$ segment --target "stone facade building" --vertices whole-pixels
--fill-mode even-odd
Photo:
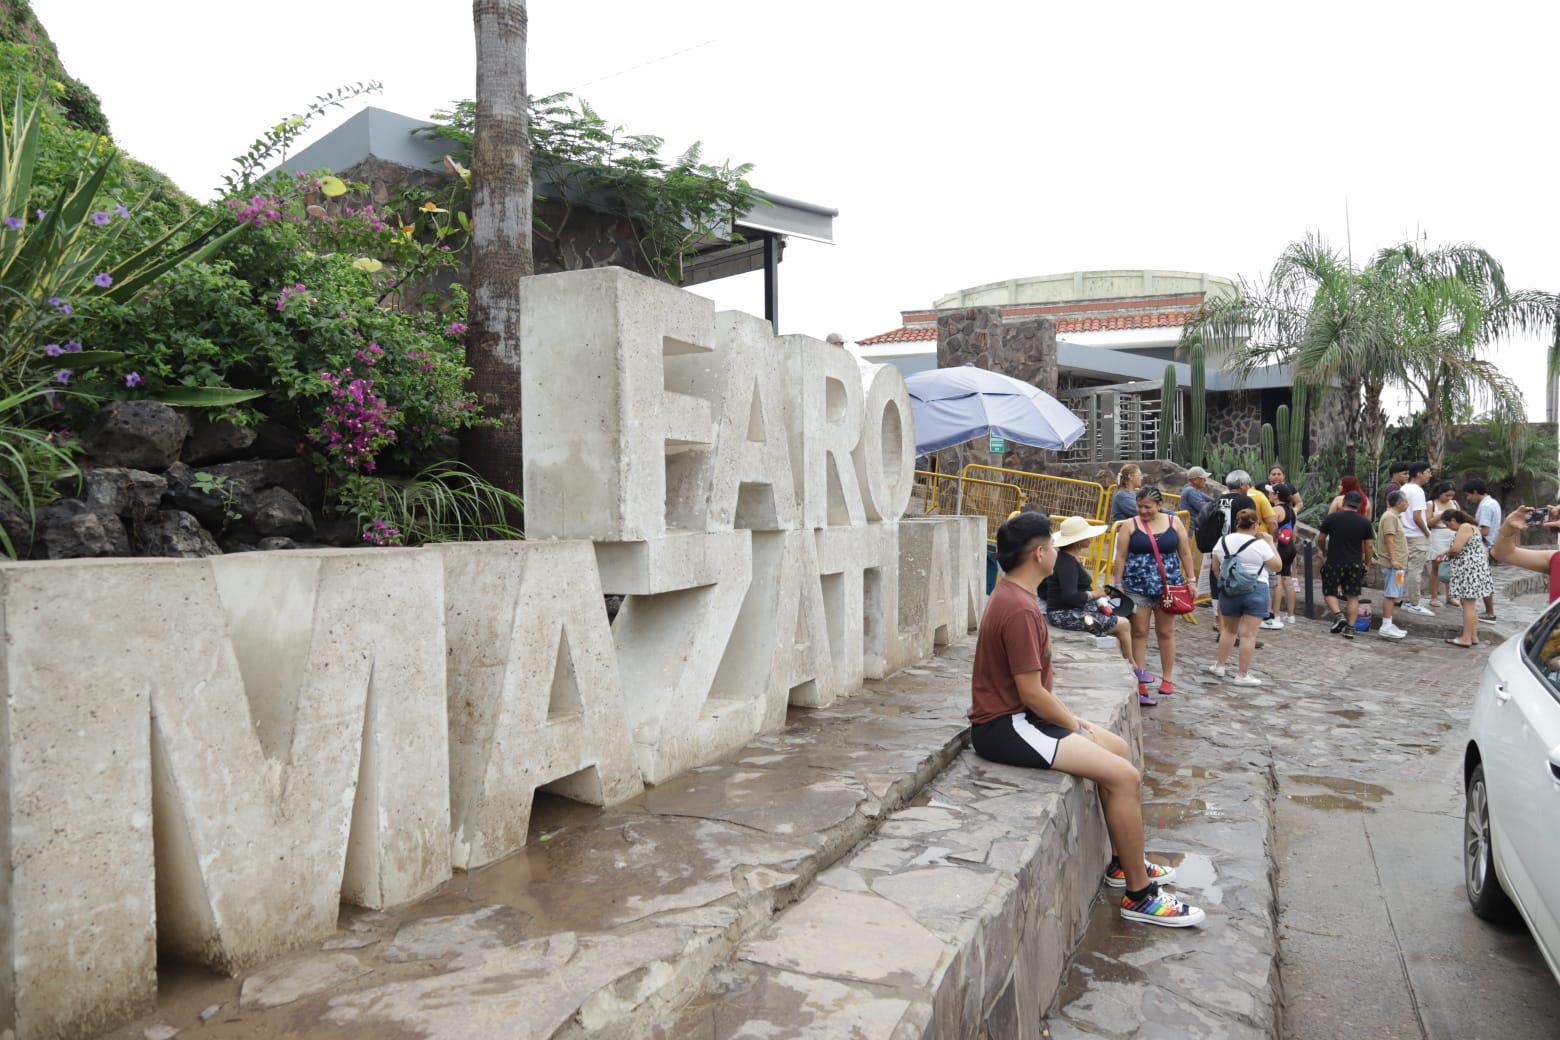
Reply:
[[[973,462],[1027,469],[1069,464],[1155,457],[1160,424],[1168,421],[1179,434],[1190,414],[1190,368],[1176,353],[1184,324],[1205,301],[1234,294],[1235,284],[1221,277],[1184,271],[1083,271],[1013,280],[962,290],[937,299],[932,308],[903,311],[901,328],[859,340],[854,348],[864,361],[893,363],[906,373],[969,363],[1019,378],[1058,396],[1086,421],[1087,433],[1071,451],[1059,454],[1008,444],[1001,453],[988,452],[986,443],[946,450],[941,466]],[[1206,361],[1206,443],[1253,451],[1259,447],[1262,423],[1274,421],[1278,405],[1292,402],[1291,378],[1286,366],[1273,366],[1238,380],[1213,356]],[[1315,450],[1337,437],[1342,425],[1324,409],[1312,409],[1307,450]],[[1166,364],[1175,365],[1178,394],[1174,415],[1161,415],[1161,391]]]

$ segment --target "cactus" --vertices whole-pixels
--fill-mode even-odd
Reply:
[[[1280,432],[1280,458],[1286,474],[1292,482],[1298,482],[1302,470],[1305,464],[1304,445],[1307,423],[1308,391],[1302,386],[1296,386],[1293,391],[1293,407],[1290,413],[1289,429],[1287,434]]]
[[[1187,449],[1183,461],[1186,466],[1203,466],[1206,462],[1206,402],[1205,369],[1202,349],[1198,347],[1193,350],[1191,358],[1190,415],[1186,433]]]
[[[1269,423],[1263,423],[1261,427],[1261,455],[1265,465],[1271,465],[1270,460],[1276,460],[1275,435],[1273,425]]]
[[[1288,463],[1288,448],[1290,441],[1291,420],[1289,405],[1281,404],[1277,407],[1274,426],[1277,450],[1272,460],[1283,467],[1287,478],[1291,473]]]
[[[1170,459],[1172,451],[1177,390],[1174,364],[1166,364],[1161,391],[1161,403],[1157,455],[1161,459]]]

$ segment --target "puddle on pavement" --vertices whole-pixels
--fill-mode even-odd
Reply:
[[[1325,776],[1293,774],[1287,778],[1303,785],[1323,787],[1340,794],[1353,796],[1367,802],[1378,802],[1384,797],[1393,793],[1389,788],[1351,779]]]
[[[1217,883],[1217,870],[1210,856],[1199,853],[1186,852],[1161,854],[1151,853],[1148,858],[1164,862],[1176,868],[1175,888],[1189,888],[1197,891],[1202,902],[1215,905],[1222,905],[1222,888]]]
[[[1374,812],[1373,808],[1353,799],[1335,795],[1291,795],[1285,796],[1291,801],[1308,807],[1326,811]]]
[[[1222,819],[1226,814],[1217,804],[1210,804],[1202,799],[1191,799],[1184,802],[1158,801],[1144,803],[1142,809],[1145,827],[1169,829],[1195,819]]]

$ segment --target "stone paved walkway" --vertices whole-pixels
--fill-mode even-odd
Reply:
[[[1193,857],[1181,885],[1190,899],[1229,910],[1231,893],[1255,923],[1246,933],[1261,948],[1264,878],[1250,869],[1265,832],[1278,881],[1278,942],[1283,995],[1282,1020],[1254,1013],[1244,997],[1262,998],[1245,945],[1138,937],[1099,906],[1051,1023],[1051,1037],[1283,1036],[1300,1040],[1340,1037],[1552,1038],[1560,1018],[1560,993],[1525,929],[1494,927],[1473,917],[1463,897],[1460,860],[1461,754],[1474,690],[1488,649],[1459,650],[1427,637],[1392,643],[1371,635],[1343,641],[1318,621],[1263,635],[1255,670],[1270,682],[1262,690],[1231,687],[1197,670],[1213,658],[1213,630],[1204,623],[1180,628],[1179,694],[1144,712],[1144,754],[1158,806],[1149,809],[1150,849]],[[1515,634],[1545,606],[1542,593],[1498,600],[1502,623],[1485,637]],[[1272,794],[1270,814],[1258,807]]]

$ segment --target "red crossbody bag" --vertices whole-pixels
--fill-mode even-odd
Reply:
[[[1162,590],[1159,607],[1170,614],[1189,614],[1195,610],[1195,593],[1188,584],[1170,584],[1154,532],[1143,526],[1141,520],[1134,520],[1140,530],[1147,534],[1161,579]],[[1173,529],[1173,518],[1169,529]]]

